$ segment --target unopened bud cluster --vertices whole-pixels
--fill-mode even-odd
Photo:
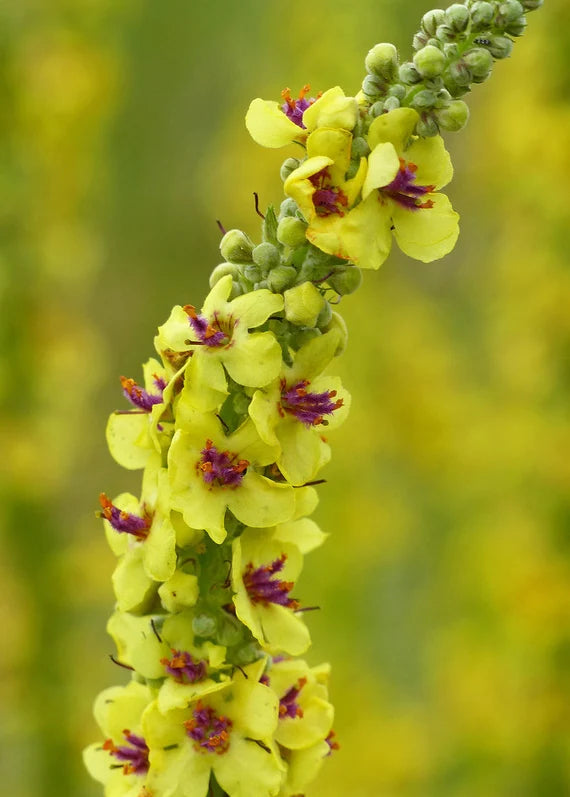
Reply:
[[[471,90],[473,84],[484,82],[491,74],[494,61],[506,58],[512,53],[513,39],[524,34],[527,24],[526,13],[541,6],[543,0],[465,0],[465,3],[454,3],[445,10],[435,8],[424,15],[419,32],[414,36],[413,45],[415,53],[411,61],[399,64],[395,48],[388,44],[377,44],[368,54],[365,64],[368,73],[362,84],[362,92],[370,107],[371,116],[376,116],[402,106],[414,108],[420,115],[416,132],[423,137],[435,136],[440,131],[458,131],[466,125],[469,117],[468,107],[461,98]]]

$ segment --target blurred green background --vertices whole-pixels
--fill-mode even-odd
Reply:
[[[551,797],[570,794],[570,491],[570,264],[570,10],[567,0],[547,0],[513,54],[471,98],[472,121],[464,134],[447,136],[457,172],[448,193],[462,216],[461,242],[445,261],[426,265],[395,255],[341,306],[352,334],[340,370],[354,398],[351,417],[336,437],[316,518],[332,537],[308,562],[298,591],[305,603],[324,607],[309,620],[314,640],[309,661],[331,660],[340,751],[331,758],[308,797]],[[122,472],[105,451],[104,428],[108,413],[121,405],[119,374],[140,378],[140,363],[152,353],[152,336],[174,303],[202,302],[210,269],[219,261],[217,219],[259,235],[251,192],[258,191],[264,204],[282,198],[278,170],[283,154],[259,149],[248,137],[242,118],[252,97],[277,98],[281,89],[311,83],[315,92],[339,83],[349,94],[358,91],[364,54],[376,41],[394,41],[406,57],[421,14],[432,6],[423,0],[290,0],[195,3],[184,0],[4,0],[0,5],[0,171],[2,362],[0,565],[0,792],[11,797],[96,797],[101,789],[83,773],[79,750],[99,735],[90,714],[96,691],[126,678],[106,657],[113,647],[103,628],[113,605],[109,578],[114,563],[94,514],[99,492],[137,491],[138,474]]]

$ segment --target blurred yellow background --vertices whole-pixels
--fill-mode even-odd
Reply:
[[[508,60],[471,97],[472,121],[465,132],[447,137],[457,173],[448,193],[462,216],[462,235],[454,254],[427,266],[394,254],[379,273],[365,274],[364,289],[341,304],[352,335],[340,369],[354,400],[350,419],[336,436],[316,518],[332,537],[308,560],[298,593],[306,603],[324,607],[309,618],[314,641],[309,661],[331,660],[340,747],[307,797],[555,797],[570,794],[570,455],[570,262],[570,9],[567,0],[546,0]],[[219,260],[217,219],[259,235],[251,194],[258,190],[263,205],[282,199],[278,168],[284,154],[261,150],[249,139],[242,120],[252,97],[277,98],[281,89],[311,83],[315,92],[339,83],[350,94],[359,90],[365,53],[376,41],[395,41],[405,58],[422,13],[432,6],[423,0],[218,1],[198,4],[183,0],[7,0],[0,4],[0,180],[2,336],[0,611],[0,793],[13,797],[97,797],[101,789],[83,772],[79,750],[98,735],[90,711],[96,691],[126,678],[106,657],[114,649],[103,628],[112,608],[110,574],[114,563],[95,515],[98,492],[137,491],[138,474],[122,472],[105,450],[104,427],[108,413],[122,404],[119,375],[140,378],[140,363],[151,354],[153,333],[175,303],[201,304],[209,273]]]

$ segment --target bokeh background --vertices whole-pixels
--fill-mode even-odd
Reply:
[[[306,603],[324,607],[309,618],[314,641],[309,661],[332,660],[340,751],[331,758],[308,797],[555,797],[570,794],[570,564],[570,262],[570,10],[567,0],[547,0],[513,54],[471,98],[472,120],[465,133],[447,136],[457,172],[449,193],[462,217],[462,237],[452,256],[427,266],[395,254],[378,273],[366,274],[364,289],[341,304],[352,334],[340,371],[354,398],[351,418],[337,434],[316,519],[332,534],[325,547],[309,558],[299,591]],[[103,627],[113,605],[109,577],[114,564],[95,514],[98,492],[137,491],[137,474],[122,472],[105,451],[104,428],[108,413],[122,404],[118,376],[140,377],[140,363],[152,353],[152,336],[174,303],[202,302],[210,269],[219,261],[217,219],[258,236],[251,192],[258,191],[264,204],[282,198],[278,167],[284,154],[261,150],[249,139],[242,120],[251,97],[277,98],[283,86],[359,90],[364,53],[377,41],[395,41],[405,56],[421,14],[432,6],[423,0],[274,0],[215,0],[209,4],[177,0],[4,0],[0,5],[0,215],[2,230],[0,293],[2,298],[0,568],[0,792],[11,797],[96,797],[101,789],[83,773],[79,750],[98,735],[90,714],[93,697],[103,687],[126,680],[106,656],[114,648]]]

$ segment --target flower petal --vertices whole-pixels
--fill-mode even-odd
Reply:
[[[400,168],[400,161],[393,144],[388,142],[378,144],[370,154],[368,160],[368,172],[362,190],[362,195],[365,200],[373,190],[382,187],[389,185],[395,178]]]
[[[393,203],[392,215],[394,227],[394,235],[399,246],[407,255],[424,262],[430,262],[446,255],[453,249],[459,235],[459,216],[453,209],[447,195],[435,193],[426,195],[434,204],[432,208],[425,208],[412,211]]]
[[[261,387],[276,379],[281,366],[281,348],[275,336],[270,332],[259,332],[257,333],[250,333],[240,338],[239,345],[224,350],[222,360],[226,369],[231,377],[239,384],[251,387]]]
[[[295,510],[295,502],[294,489],[289,485],[275,482],[249,469],[240,486],[234,490],[228,491],[227,496],[227,506],[239,520],[248,526],[260,528],[269,527],[288,520],[292,517]]]
[[[277,102],[264,100],[260,98],[256,98],[251,102],[245,118],[246,126],[254,141],[262,146],[273,148],[279,148],[291,143],[296,139],[303,140],[307,133],[287,117]]]
[[[372,151],[381,143],[389,142],[393,144],[398,154],[401,155],[405,148],[419,120],[419,116],[417,112],[410,108],[405,107],[392,110],[379,116],[372,122],[368,134],[368,142]]]
[[[438,190],[448,184],[453,176],[453,168],[450,156],[445,147],[443,140],[441,136],[419,139],[412,143],[405,153],[405,159],[417,165],[415,176],[417,185],[433,185]]]
[[[319,127],[343,128],[349,131],[353,129],[358,118],[358,106],[355,98],[345,96],[344,92],[340,87],[336,86],[324,92],[322,96],[306,109],[303,115],[303,122],[309,131]]]

